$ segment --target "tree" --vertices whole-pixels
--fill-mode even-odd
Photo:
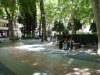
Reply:
[[[92,0],[93,6],[93,8],[95,19],[97,31],[98,41],[98,52],[96,53],[100,54],[100,0]]]
[[[26,33],[32,36],[34,36],[34,32],[36,27],[37,22],[36,24],[37,17],[36,19],[36,0],[0,0],[0,5],[3,7],[0,7],[2,10],[3,8],[4,14],[6,12],[7,19],[9,20],[9,28],[11,35],[9,35],[11,39],[15,40],[14,39],[14,29],[13,29],[17,20],[17,18],[20,23],[24,23],[23,25],[25,25],[24,28],[25,26],[24,31],[26,35]],[[20,18],[23,22],[20,21],[19,18],[20,16]]]
[[[82,28],[82,24],[79,22],[81,21],[75,18],[74,20],[75,30],[75,34],[76,32],[76,31]],[[69,29],[67,30],[72,30],[71,23],[72,22],[69,22],[67,28]]]
[[[57,31],[59,34],[64,31],[65,28],[64,27],[63,23],[61,21],[57,22],[59,21],[55,21],[54,24],[54,28],[51,30]]]
[[[36,4],[36,0],[21,0],[19,1],[20,9],[19,7],[20,12],[20,16],[19,16],[22,20],[24,22],[22,22],[24,25],[23,31],[24,35],[28,35],[26,37],[28,36],[29,37],[34,37],[35,35],[35,30],[37,26],[37,18],[36,14],[37,16]],[[20,22],[20,19],[19,20]]]
[[[0,3],[2,7],[6,13],[6,15],[8,19],[9,23],[8,27],[9,27],[10,34],[9,37],[14,41],[15,40],[14,33],[14,28],[16,21],[17,14],[18,10],[18,4],[17,6],[18,2],[17,0],[8,0],[10,1],[6,0],[0,0]]]
[[[42,0],[40,0],[40,8],[41,14],[42,26],[42,40],[40,41],[44,42],[42,41],[47,41],[47,40],[46,27],[46,25],[45,15],[44,6],[44,1]]]
[[[74,22],[75,26],[75,34],[77,30],[82,29],[82,23],[81,25],[80,20],[76,19],[74,19],[75,24]]]

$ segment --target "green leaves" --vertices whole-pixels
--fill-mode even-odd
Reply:
[[[59,32],[60,33],[64,31],[64,24],[60,21],[56,21],[54,22],[54,26],[53,30]]]
[[[27,13],[32,14],[35,9],[35,6],[36,0],[20,0],[19,3],[20,7],[20,11],[24,13]]]
[[[60,20],[66,17],[67,18],[71,18],[71,16],[69,16],[73,13],[71,12],[74,12],[74,17],[76,17],[78,19],[89,19],[93,17],[92,6],[91,7],[91,2],[90,1],[92,0],[73,0],[73,2],[70,0],[46,0],[45,5],[46,16],[47,20],[50,20],[51,17],[53,21],[54,20],[60,19]]]
[[[10,18],[10,17],[14,17],[16,14],[18,10],[18,5],[17,7],[18,1],[16,0],[0,0],[0,5],[1,5],[0,9],[4,11],[3,12],[6,16]],[[6,11],[6,15],[5,13]]]

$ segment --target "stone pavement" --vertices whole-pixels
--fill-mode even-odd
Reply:
[[[15,67],[15,70],[13,70],[14,74],[16,71],[16,73],[21,72],[22,70],[22,75],[99,75],[100,71],[99,68],[100,70],[100,56],[95,55],[97,54],[92,53],[90,48],[81,48],[77,50],[69,50],[71,51],[65,50],[61,50],[56,46],[49,42],[47,42],[41,43],[40,40],[22,40],[20,41],[15,43],[9,46],[8,45],[9,49],[10,50],[7,50],[9,54],[6,55],[14,57],[13,58],[13,60],[11,61],[16,60],[17,63],[18,62],[22,63],[22,64],[17,64],[17,66],[19,65],[21,71],[20,71],[14,66],[12,67]],[[22,69],[21,68],[22,67],[25,67],[21,65],[25,65],[26,64],[28,68],[30,66],[35,69],[34,70],[35,71],[32,71],[33,69],[32,69],[26,68],[26,70]],[[24,74],[24,71],[25,73],[27,69],[30,71],[27,71],[27,74]],[[6,62],[6,60],[2,54],[2,61],[3,59],[4,58]],[[15,62],[10,62],[10,63],[7,64],[14,64]],[[11,66],[6,65],[11,69],[12,69]],[[11,57],[7,60],[8,61],[9,61]],[[21,75],[20,73],[17,75]],[[1,53],[3,53],[4,52],[0,52]],[[5,63],[4,61],[3,63]],[[1,48],[0,50],[1,51]],[[30,72],[31,70],[31,73]]]

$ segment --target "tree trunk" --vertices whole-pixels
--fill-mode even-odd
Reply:
[[[72,0],[72,4],[71,11],[71,23],[72,31],[72,35],[75,34],[75,25],[74,18],[75,20],[74,13],[75,9],[73,7],[73,0]]]
[[[24,27],[24,31],[25,29],[24,33],[27,35],[29,36],[27,37],[34,37],[35,35],[35,28],[37,27],[37,23],[36,19],[37,21],[36,15],[36,11],[35,9],[32,15],[31,15],[28,13],[25,14],[24,24],[25,22]]]
[[[41,18],[39,21],[39,37],[41,37]]]
[[[75,34],[75,26],[74,15],[72,13],[71,19],[72,17],[71,21],[72,19],[71,23],[72,31],[72,35]]]
[[[36,36],[35,35],[35,30],[37,26],[37,16],[36,18],[37,13],[36,6],[36,2],[34,5],[34,9],[32,19],[33,22],[32,27],[32,37]]]
[[[98,52],[96,53],[100,54],[100,0],[92,0],[93,6],[94,15],[96,23],[97,30],[98,42]]]
[[[40,0],[40,8],[41,12],[42,24],[42,41],[47,41],[47,37],[46,30],[46,26],[45,15],[44,8],[44,4],[43,0]]]
[[[9,20],[9,29],[10,35],[9,35],[11,40],[14,41],[15,41],[14,32],[13,20]]]

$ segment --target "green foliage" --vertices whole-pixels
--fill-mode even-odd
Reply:
[[[0,17],[1,19],[4,14],[3,10],[2,9],[1,7],[0,12]]]
[[[81,25],[80,20],[76,19],[74,19],[75,24],[74,22],[75,26],[75,30],[78,30],[82,28],[82,23]]]
[[[75,30],[77,31],[78,30],[82,28],[82,23],[81,25],[80,20],[76,19],[74,19]],[[70,29],[71,31],[71,22],[69,22],[67,27],[69,31]]]
[[[98,39],[96,34],[74,34],[73,36],[69,34],[70,37],[72,37],[72,39],[75,43],[79,43],[83,45],[96,44],[98,43]],[[56,35],[59,41],[61,39],[61,35]]]
[[[7,14],[9,13],[9,14],[13,16],[12,13],[14,13],[16,9],[17,11],[18,9],[17,3],[18,4],[17,0],[0,0],[0,3],[2,7],[0,8],[4,8]]]
[[[50,23],[55,19],[53,18],[57,16],[54,14],[55,12],[54,9],[55,11],[55,8],[52,2],[48,1],[50,2],[45,4],[45,9],[46,15],[45,13],[47,23]],[[53,12],[53,11],[54,11],[54,12]]]
[[[59,21],[55,21],[54,24],[54,28],[52,30],[56,31],[60,33],[64,31],[64,26],[62,22],[61,21],[57,22]]]
[[[70,30],[71,30],[71,22],[68,22],[67,29]]]
[[[32,39],[34,38],[30,35],[32,34],[26,34],[26,36],[22,38],[25,39]]]
[[[88,44],[86,45],[91,44],[97,43],[96,44],[98,43],[98,39],[96,34],[74,34],[73,37],[74,41],[77,42],[81,43],[82,44],[86,44],[84,45]]]
[[[91,1],[92,0],[73,0],[73,3],[71,7],[74,9],[70,12],[74,11],[72,12],[74,12],[74,17],[76,17],[78,19],[84,19],[86,21],[94,17],[93,14],[92,6]]]
[[[74,13],[74,17],[78,19],[88,21],[92,18],[94,17],[93,14],[92,5],[91,4],[91,0],[73,0],[73,3],[72,0],[50,0],[48,1],[46,0],[45,4],[46,18],[47,22],[50,23],[54,20],[55,20],[59,19],[57,20],[61,19],[59,20],[65,19],[65,21],[71,19],[71,17],[72,11]]]
[[[35,10],[35,6],[36,0],[19,0],[19,6],[20,8],[19,9],[21,13],[21,15],[22,13],[24,17],[25,13],[27,13],[31,15],[32,15]]]
[[[68,32],[69,34],[69,31],[65,26],[63,32],[66,32],[64,33]]]

